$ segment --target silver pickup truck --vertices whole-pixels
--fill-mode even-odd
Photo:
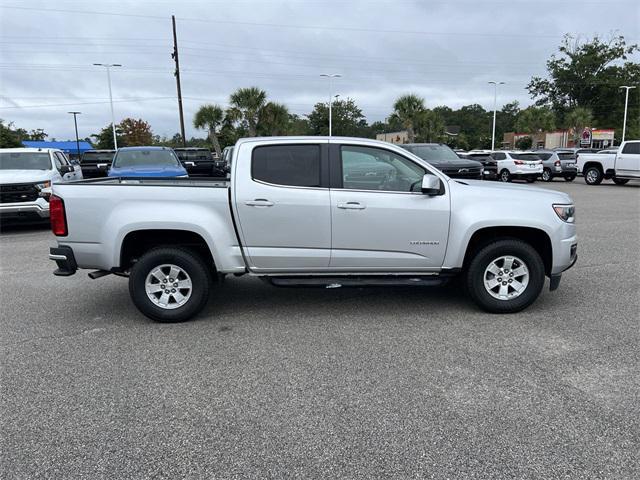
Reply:
[[[270,137],[239,140],[234,149],[229,182],[200,179],[97,179],[54,185],[50,203],[52,228],[58,242],[48,256],[57,263],[56,275],[71,275],[79,268],[97,270],[88,274],[93,279],[110,273],[128,277],[131,298],[140,311],[154,320],[165,322],[187,320],[202,310],[215,283],[230,274],[257,276],[277,286],[350,286],[437,285],[461,274],[470,296],[483,310],[499,313],[516,312],[528,306],[539,296],[547,275],[552,291],[559,286],[561,273],[575,264],[577,244],[574,207],[571,198],[563,193],[520,185],[450,179],[417,156],[392,144],[359,138],[319,137]]]

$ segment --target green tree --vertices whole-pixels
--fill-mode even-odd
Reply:
[[[218,137],[218,128],[222,125],[224,118],[224,111],[219,105],[209,104],[205,104],[200,107],[194,115],[193,124],[195,128],[207,130],[209,139],[213,146],[217,156],[222,157],[222,151]]]
[[[22,140],[19,133],[13,127],[13,123],[5,124],[4,120],[0,119],[0,148],[15,148],[22,147]]]
[[[288,109],[285,105],[273,102],[267,102],[259,112],[258,125],[258,133],[261,135],[274,136],[283,135],[287,135],[290,124],[290,115]]]
[[[240,88],[230,95],[230,107],[227,112],[227,116],[234,122],[240,122],[242,127],[246,128],[249,136],[253,137],[257,135],[257,130],[260,113],[266,103],[267,95],[265,91],[256,87]]]
[[[115,149],[113,138],[112,126],[110,124],[101,129],[99,133],[90,135],[93,139],[92,143],[96,149]],[[126,146],[121,134],[116,127],[116,134],[118,145],[119,147]]]
[[[525,136],[520,138],[515,142],[515,145],[516,149],[521,150],[528,150],[532,147],[533,141],[531,137],[529,136]]]
[[[613,127],[621,133],[624,104],[624,95],[619,89],[619,85],[638,85],[640,81],[640,63],[629,59],[639,51],[637,44],[627,45],[623,36],[615,36],[606,42],[597,36],[587,41],[579,41],[567,34],[559,47],[557,54],[553,54],[547,62],[548,78],[534,77],[526,87],[537,105],[543,105],[552,108],[561,124],[566,123],[565,115],[577,107],[588,108],[592,110],[594,121],[603,127]],[[628,117],[631,122],[630,127],[640,129],[640,94],[636,88],[630,92]]]
[[[362,112],[353,99],[348,98],[335,100],[332,105],[332,135],[360,137],[368,136],[368,126],[365,118]],[[328,103],[317,103],[312,111],[308,116],[310,134],[315,135],[328,135],[328,126],[329,112]]]
[[[418,141],[425,141],[430,143],[435,142],[442,142],[445,138],[445,124],[443,118],[439,112],[425,109],[418,118],[418,121],[416,125],[416,134]]]
[[[553,111],[546,107],[542,107],[530,106],[519,112],[516,119],[515,128],[518,132],[531,133],[535,133],[543,131],[547,131],[555,129],[555,116]]]
[[[397,121],[407,131],[409,143],[415,142],[415,135],[416,127],[421,120],[425,109],[424,99],[418,95],[412,94],[407,94],[400,97],[394,102],[393,109],[391,116],[392,121]]]

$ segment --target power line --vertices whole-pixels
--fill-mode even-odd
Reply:
[[[319,30],[365,32],[381,34],[426,35],[440,36],[500,38],[504,37],[525,38],[562,38],[563,34],[546,34],[490,32],[462,32],[458,31],[444,32],[415,31],[409,30],[383,29],[377,29],[349,26],[300,25],[241,21],[219,19],[201,18],[177,17],[180,21],[222,24],[240,26],[310,30]],[[148,19],[167,21],[165,16],[115,12],[94,11],[65,9],[41,8],[6,5],[0,5],[0,8],[30,11],[57,13],[70,13],[88,15],[98,15]]]

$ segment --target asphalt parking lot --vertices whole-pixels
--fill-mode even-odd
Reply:
[[[636,478],[640,477],[640,185],[587,187],[580,178],[571,184],[559,181],[541,186],[571,193],[578,209],[579,263],[564,275],[558,292],[545,292],[531,308],[519,314],[500,316],[482,313],[453,286],[434,289],[279,289],[250,278],[229,278],[199,319],[183,324],[156,324],[139,314],[130,301],[126,280],[111,276],[93,281],[83,271],[70,278],[54,278],[47,252],[54,239],[46,228],[35,226],[7,228],[0,234],[1,443],[0,476],[5,479],[48,478],[496,478]]]

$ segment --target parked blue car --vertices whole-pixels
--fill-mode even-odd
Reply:
[[[108,177],[167,178],[187,178],[188,174],[171,148],[165,147],[145,147],[125,147],[118,149],[115,155],[111,166],[108,172]]]

